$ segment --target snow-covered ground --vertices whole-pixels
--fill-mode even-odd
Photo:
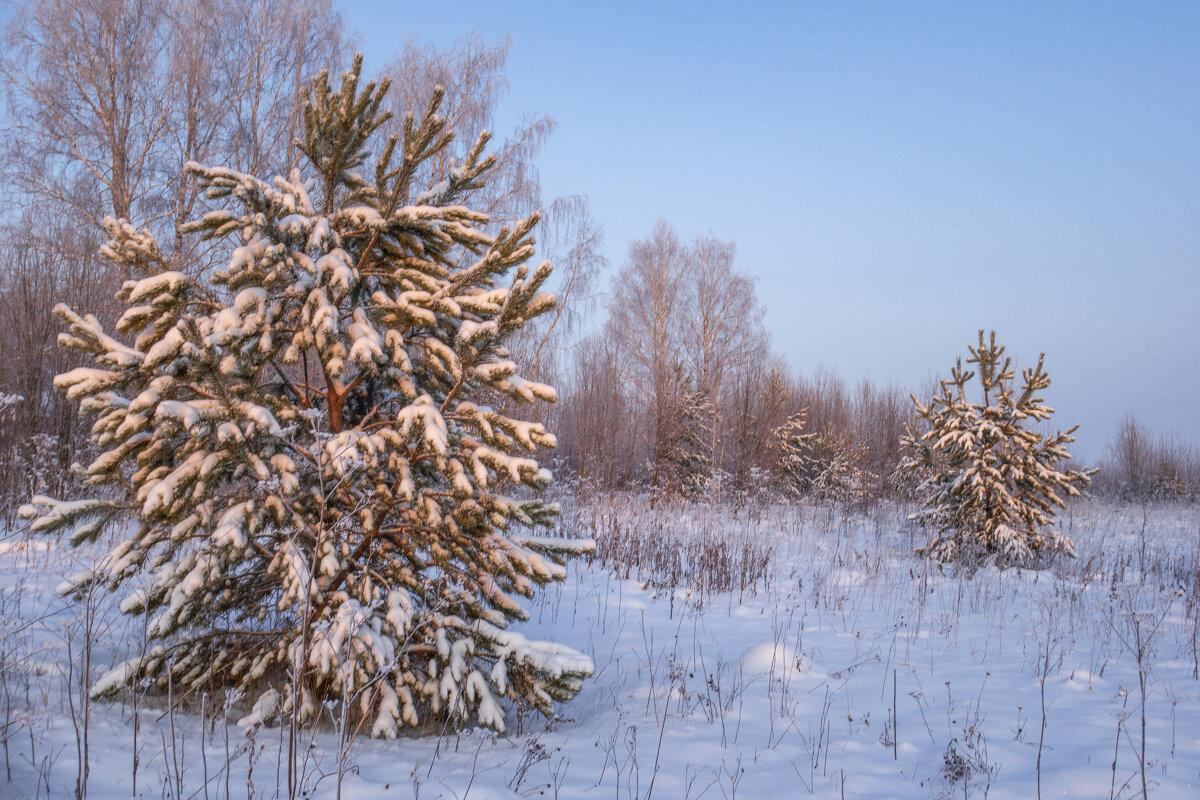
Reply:
[[[847,516],[824,509],[775,507],[760,513],[606,499],[568,505],[563,531],[598,538],[600,557],[573,565],[567,582],[539,595],[523,633],[564,642],[593,656],[598,672],[554,720],[510,717],[506,736],[480,731],[386,742],[357,738],[339,767],[337,727],[300,734],[301,770],[294,796],[347,798],[586,798],[963,797],[1030,798],[1041,797],[1140,797],[1144,786],[1152,797],[1200,798],[1200,683],[1197,679],[1200,585],[1200,508],[1184,506],[1118,507],[1081,502],[1062,515],[1062,528],[1077,541],[1078,558],[1043,573],[985,567],[970,576],[910,556],[923,537],[896,507]],[[83,651],[86,615],[52,596],[53,587],[87,555],[15,534],[0,542],[0,700],[5,706],[0,797],[70,797],[77,787],[81,707],[70,690],[81,668],[66,655]],[[165,700],[147,700],[135,716],[130,704],[94,704],[88,731],[88,796],[109,800],[133,795],[136,730],[136,797],[170,798],[287,797],[287,725],[241,730],[232,723],[245,712],[206,698],[207,724],[194,712],[169,713]],[[104,671],[140,639],[107,602],[94,615],[93,677]]]

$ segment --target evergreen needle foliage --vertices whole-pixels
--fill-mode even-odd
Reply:
[[[402,136],[379,142],[378,157],[369,165],[388,84],[360,86],[360,58],[337,89],[321,74],[310,91],[300,145],[312,172],[267,181],[223,167],[188,165],[217,207],[184,229],[219,245],[238,237],[227,267],[206,281],[169,268],[150,233],[111,219],[105,255],[136,275],[117,295],[126,306],[116,328],[132,345],[106,334],[96,318],[58,307],[69,328],[61,343],[89,355],[94,365],[60,375],[56,383],[95,417],[91,437],[101,453],[84,471],[99,498],[66,502],[40,497],[23,510],[37,531],[70,530],[75,544],[95,538],[105,524],[133,518],[129,536],[64,591],[96,585],[133,588],[121,609],[147,616],[154,648],[103,677],[92,690],[102,696],[131,681],[174,682],[175,691],[226,686],[245,692],[257,721],[282,712],[311,723],[325,702],[341,702],[376,737],[438,719],[504,728],[503,698],[550,714],[553,702],[570,698],[593,668],[589,658],[560,645],[529,640],[506,626],[527,616],[518,599],[563,576],[566,557],[591,549],[593,543],[517,534],[509,525],[545,525],[558,510],[529,494],[552,480],[532,454],[556,443],[542,425],[505,416],[493,407],[556,399],[553,388],[522,379],[503,344],[512,333],[556,304],[541,289],[552,269],[547,261],[530,270],[536,215],[491,235],[486,216],[457,203],[489,177],[483,134],[459,164],[445,157],[451,135],[439,114],[440,90],[422,117],[406,116]],[[422,193],[412,184],[424,164],[439,182]]]
[[[782,479],[780,483],[785,497],[798,501],[807,497],[819,502],[836,504],[848,508],[867,499],[870,494],[874,476],[860,466],[866,454],[865,448],[854,444],[849,438],[829,426],[817,433],[807,433],[807,409],[801,409],[772,432],[776,453],[776,469]]]
[[[1066,449],[1077,426],[1047,436],[1030,428],[1050,418],[1053,412],[1038,394],[1051,385],[1040,355],[1036,367],[1023,370],[1021,386],[1016,387],[1014,369],[993,331],[987,340],[980,329],[978,345],[971,347],[967,365],[976,365],[976,371],[965,369],[960,356],[948,379],[941,382],[941,393],[925,405],[912,396],[921,430],[910,428],[900,442],[906,451],[898,470],[914,473],[922,480],[917,492],[925,507],[911,518],[935,530],[937,536],[923,552],[941,561],[972,560],[993,555],[1001,565],[1029,565],[1055,551],[1075,555],[1072,541],[1059,532],[1045,529],[1053,522],[1055,510],[1064,506],[1063,496],[1076,496],[1090,481],[1090,473],[1072,469],[1060,470],[1056,466],[1071,457]],[[977,375],[982,395],[980,403],[968,399],[968,386]]]
[[[773,431],[773,441],[775,452],[775,468],[780,475],[784,493],[789,499],[798,500],[803,497],[809,484],[809,476],[807,472],[807,457],[810,450],[810,442],[816,435],[806,431],[808,410],[804,408],[788,417],[784,423]]]

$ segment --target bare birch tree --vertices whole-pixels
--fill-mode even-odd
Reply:
[[[682,312],[686,301],[688,270],[688,252],[672,227],[660,218],[649,238],[632,242],[625,266],[617,277],[609,308],[608,335],[620,344],[630,368],[630,383],[634,401],[645,422],[630,434],[645,440],[648,453],[651,486],[658,487],[663,479],[662,471],[674,437],[674,425],[680,400],[677,368],[683,359],[681,340]]]
[[[629,435],[629,423],[633,413],[627,394],[628,381],[619,346],[610,336],[595,335],[584,340],[574,351],[573,368],[569,373],[571,389],[564,401],[558,428],[565,434],[561,439],[561,453],[582,485],[613,490],[628,483],[633,478],[635,437]]]
[[[215,245],[185,245],[177,225],[198,213],[199,191],[183,168],[188,161],[222,162],[249,172],[285,171],[294,160],[292,145],[299,123],[300,91],[320,68],[337,66],[346,38],[329,0],[30,0],[15,4],[4,29],[5,48],[0,64],[5,109],[0,180],[10,196],[2,246],[12,268],[0,284],[0,331],[15,368],[0,370],[0,390],[24,397],[0,460],[0,482],[15,487],[28,472],[29,436],[43,435],[53,442],[63,468],[72,461],[74,411],[44,386],[47,375],[64,368],[53,342],[59,328],[49,312],[56,302],[65,301],[97,311],[102,319],[111,312],[113,295],[130,272],[97,258],[105,216],[119,217],[156,232],[175,268],[202,272]]]
[[[191,160],[221,160],[241,169],[260,170],[287,166],[298,121],[298,92],[319,69],[334,66],[345,47],[341,23],[328,0],[140,0],[36,0],[17,7],[5,30],[7,55],[0,64],[8,101],[7,178],[31,196],[51,199],[99,231],[106,215],[167,231],[194,210],[197,193],[182,169]],[[106,200],[100,205],[78,202],[80,181],[92,184]]]
[[[712,413],[710,436],[710,463],[715,470],[723,464],[723,458],[718,445],[721,437],[722,389],[726,377],[734,370],[761,362],[767,351],[768,338],[761,321],[764,309],[758,303],[752,278],[735,268],[735,243],[707,236],[696,238],[690,249],[690,282],[688,324],[684,325],[684,341],[692,373],[707,395]]]
[[[163,3],[156,0],[43,0],[16,7],[5,31],[7,56],[2,60],[9,105],[10,175],[24,190],[59,201],[99,229],[103,215],[145,221],[160,203],[163,184],[159,161],[169,138],[170,111],[174,93],[164,52],[169,52],[170,27]],[[99,186],[108,202],[101,209],[78,203],[74,189],[81,177]]]

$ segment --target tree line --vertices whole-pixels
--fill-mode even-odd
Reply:
[[[735,243],[704,235],[685,243],[670,224],[660,219],[646,238],[632,242],[620,271],[613,278],[603,326],[579,341],[561,379],[566,399],[555,412],[562,464],[582,488],[605,491],[630,488],[715,501],[807,499],[850,506],[884,498],[908,498],[914,486],[899,466],[904,457],[902,439],[912,430],[920,433],[928,428],[918,415],[919,405],[940,392],[941,379],[932,378],[915,390],[863,380],[852,386],[824,366],[807,375],[794,372],[772,348],[752,276],[737,267]],[[1125,414],[1096,464],[1077,466],[1079,470],[1097,469],[1090,493],[1127,501],[1194,499],[1200,490],[1200,450],[1175,436],[1154,434],[1131,413]]]
[[[659,219],[649,237],[632,243],[624,267],[614,276],[605,325],[579,342],[564,380],[566,394],[557,422],[563,440],[560,454],[570,474],[583,485],[606,490],[633,487],[720,501],[775,495],[778,500],[810,494],[831,500],[855,502],[878,494],[898,462],[898,440],[911,413],[911,402],[899,387],[879,387],[868,380],[849,388],[833,371],[821,370],[808,377],[796,375],[772,349],[752,277],[737,267],[735,243],[704,235],[685,243],[669,223]]]

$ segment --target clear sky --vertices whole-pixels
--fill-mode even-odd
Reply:
[[[915,389],[933,372],[945,373],[980,328],[994,328],[1021,368],[1044,350],[1054,384],[1046,394],[1059,427],[1081,422],[1077,454],[1096,459],[1126,409],[1153,428],[1200,442],[1200,416],[1195,413],[1200,377],[1200,3],[624,3],[398,3],[393,0],[342,5],[369,61],[378,65],[409,36],[444,46],[475,31],[490,39],[513,35],[507,73],[512,88],[496,127],[501,134],[525,112],[547,113],[560,124],[539,163],[545,195],[586,194],[604,235],[613,272],[621,266],[631,240],[647,236],[660,215],[688,238],[702,232],[737,241],[739,267],[756,276],[774,349],[804,373],[823,363],[852,383],[864,377]]]

